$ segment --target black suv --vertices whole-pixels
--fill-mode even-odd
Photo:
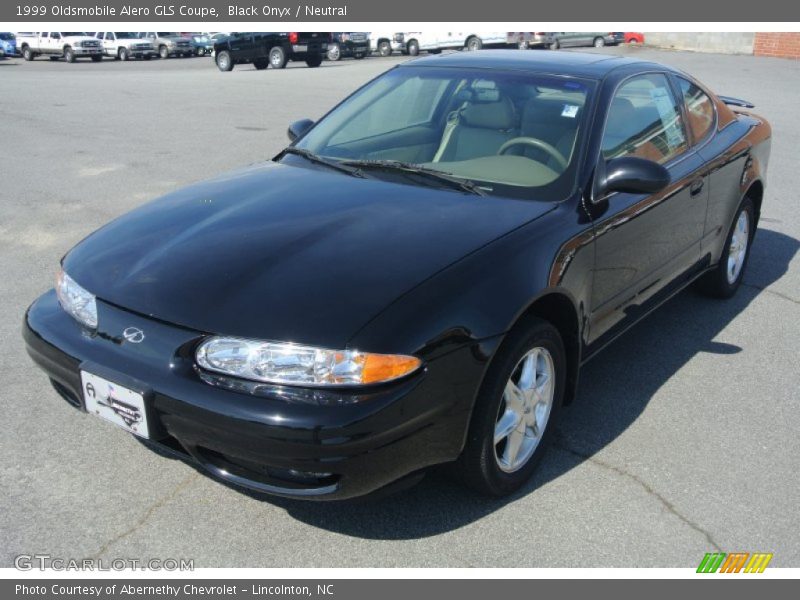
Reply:
[[[288,61],[305,61],[309,67],[319,67],[326,53],[331,39],[331,33],[309,32],[236,32],[217,41],[214,46],[216,64],[221,71],[231,71],[235,64],[251,63],[259,70],[265,69],[269,66],[279,69],[284,68]]]
[[[332,40],[328,47],[327,56],[329,60],[336,61],[343,58],[352,56],[357,59],[362,59],[368,55],[370,51],[370,42],[369,33],[359,32],[332,32]]]

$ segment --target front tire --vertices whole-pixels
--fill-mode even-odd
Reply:
[[[341,59],[341,50],[339,44],[333,44],[328,47],[327,56],[328,60],[333,61],[337,61]]]
[[[165,59],[169,58],[169,49],[165,46],[163,45],[159,47],[159,54],[160,58]]]
[[[205,56],[206,52],[206,49],[203,47],[199,47],[196,52],[197,56]]]
[[[323,59],[321,54],[316,56],[307,58],[305,61],[308,67],[313,68],[319,67],[322,63]]]
[[[378,44],[378,52],[381,57],[387,57],[391,55],[392,51],[390,42],[383,41]]]
[[[415,40],[410,40],[407,45],[407,53],[411,56],[418,56],[420,51],[419,47],[419,43]]]
[[[538,318],[529,318],[514,329],[498,352],[483,383],[473,412],[465,448],[459,460],[460,473],[469,486],[484,494],[499,496],[511,494],[525,484],[538,467],[550,441],[563,400],[566,378],[567,362],[562,339],[557,329],[550,323]]]
[[[22,50],[22,55],[24,60],[27,61],[32,61],[35,59],[35,55],[31,48],[26,46]]]
[[[271,49],[269,53],[269,61],[271,67],[277,69],[281,69],[285,68],[288,61],[286,54],[282,47],[276,46]]]
[[[465,49],[469,51],[476,51],[482,49],[482,40],[477,37],[471,37],[466,41]]]
[[[69,63],[74,63],[76,59],[75,54],[72,48],[67,46],[64,50],[63,54],[66,62]]]
[[[224,72],[228,72],[233,71],[234,63],[229,51],[224,50],[217,53],[215,59],[216,64],[219,70]]]
[[[593,40],[593,46],[596,48],[601,48],[605,46],[605,42],[604,38],[600,37],[598,37]]]
[[[129,60],[129,54],[127,49],[123,47],[119,49],[118,53],[119,57],[119,61],[120,60],[124,62]]]
[[[737,213],[729,232],[717,267],[705,275],[698,282],[700,290],[710,296],[723,299],[730,298],[735,294],[742,282],[750,251],[751,244],[755,233],[755,209],[751,198],[745,197]]]

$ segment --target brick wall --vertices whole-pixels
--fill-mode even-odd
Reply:
[[[774,32],[772,33],[756,33],[754,41],[754,54],[757,56],[779,57],[800,59],[800,33],[796,32]]]

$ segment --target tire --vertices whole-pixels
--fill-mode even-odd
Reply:
[[[408,55],[413,56],[418,56],[420,51],[419,48],[419,43],[415,40],[410,40],[407,45],[407,51]]]
[[[169,50],[166,45],[161,45],[163,46],[160,46],[158,51],[159,53],[159,57],[163,59],[165,59],[169,58]]]
[[[390,42],[383,41],[378,44],[378,54],[382,57],[386,57],[391,56],[392,50]]]
[[[217,53],[215,60],[217,66],[219,70],[224,72],[228,72],[233,71],[234,63],[229,51],[224,50]]]
[[[74,63],[76,59],[74,52],[71,47],[66,47],[64,50],[63,54],[66,62],[69,63]]]
[[[473,36],[467,40],[465,45],[465,49],[469,51],[476,51],[482,49],[482,41],[480,38]]]
[[[269,63],[268,59],[264,58],[258,58],[260,59],[255,59],[253,62],[255,69],[259,70],[263,70],[268,68],[269,67]]]
[[[738,210],[728,233],[718,265],[698,281],[698,288],[708,296],[724,299],[732,297],[736,292],[741,284],[750,254],[750,250],[755,232],[755,207],[750,197],[745,197]]]
[[[337,61],[341,59],[341,47],[337,44],[333,44],[329,46],[326,56],[328,60],[333,61]]]
[[[566,357],[561,336],[553,325],[541,319],[532,317],[520,323],[509,335],[495,357],[484,380],[473,411],[465,447],[457,465],[466,484],[478,491],[487,495],[502,496],[512,493],[525,484],[535,471],[541,460],[551,439],[563,400],[567,366]],[[539,389],[540,395],[530,391],[522,396],[511,395],[507,389],[508,383],[515,383],[515,389]],[[521,445],[515,444],[519,452],[513,453],[509,445],[514,434]],[[531,385],[526,366],[536,365]],[[495,443],[503,428],[510,432]],[[538,384],[546,370],[550,376],[545,382]],[[523,378],[528,378],[529,384],[522,385]],[[519,425],[513,427],[514,419]]]
[[[269,55],[269,62],[271,67],[277,69],[281,69],[285,68],[288,61],[286,54],[282,47],[276,46],[270,50]]]
[[[22,55],[24,60],[27,61],[32,61],[35,59],[35,55],[31,48],[27,46],[25,46],[22,50]]]
[[[94,62],[101,62],[103,58],[102,56],[93,55],[92,57],[91,55],[91,60]]]
[[[529,49],[529,43],[524,40],[520,40],[517,45],[517,49],[521,50],[525,50]]]
[[[119,60],[123,61],[128,61],[130,57],[127,49],[123,47],[124,48],[120,48],[118,52],[118,56]]]
[[[319,67],[323,63],[323,58],[321,54],[316,56],[312,57],[306,59],[305,62],[308,67],[313,68]]]
[[[197,49],[196,54],[198,56],[205,56],[206,52],[206,49],[203,47],[201,47]]]
[[[555,41],[550,44],[550,49],[553,50],[557,50],[560,48],[560,44],[559,40],[556,39]]]
[[[605,42],[604,38],[600,37],[596,37],[593,41],[593,46],[596,48],[601,48],[605,46]]]

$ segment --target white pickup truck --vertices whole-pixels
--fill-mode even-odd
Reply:
[[[102,43],[105,56],[112,57],[117,60],[126,61],[130,59],[142,58],[144,60],[148,60],[159,55],[151,40],[139,38],[136,33],[128,32],[97,32],[96,37]]]
[[[78,58],[87,57],[96,62],[100,62],[103,57],[103,49],[101,41],[83,32],[33,32],[29,33],[18,33],[17,38],[17,44],[18,50],[26,61],[34,60],[39,55],[47,56],[53,61],[63,57],[67,62],[72,63]]]
[[[438,53],[445,49],[479,50],[484,47],[514,47],[522,49],[539,45],[545,45],[544,33],[524,32],[495,32],[473,31],[459,32],[430,31],[426,32],[402,32],[395,35],[395,39],[402,44],[402,53],[416,56],[421,51],[426,51],[430,53]]]

